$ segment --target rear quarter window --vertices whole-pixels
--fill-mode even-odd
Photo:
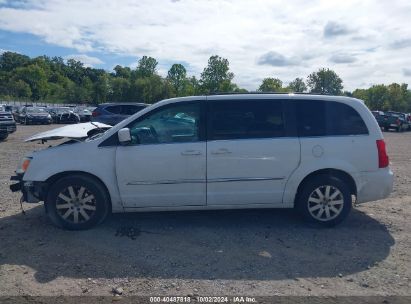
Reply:
[[[122,114],[127,115],[132,115],[138,112],[144,108],[144,106],[132,105],[123,105],[122,108]]]
[[[121,107],[120,105],[116,105],[114,106],[109,106],[105,108],[105,110],[113,114],[120,114],[121,112]]]
[[[296,109],[298,129],[298,133],[300,137],[319,136],[357,135],[368,134],[368,130],[363,120],[357,111],[350,106],[342,103],[330,101],[314,101],[308,100],[306,101],[296,101]]]

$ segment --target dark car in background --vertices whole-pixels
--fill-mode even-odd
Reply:
[[[0,141],[6,139],[10,133],[12,133],[16,131],[16,124],[11,113],[12,112],[6,111],[6,110],[5,106],[0,106]]]
[[[383,111],[372,111],[372,113],[376,119],[377,122],[381,129],[384,129],[386,123],[385,122],[387,121],[387,117]]]
[[[51,124],[52,120],[51,116],[50,115],[46,110],[44,107],[34,107],[30,106],[30,107],[26,106],[28,107],[23,107],[20,111],[18,115],[18,121],[19,123],[28,125],[29,124]]]
[[[110,125],[115,125],[123,120],[145,108],[149,105],[148,104],[142,103],[106,103],[104,104],[100,104],[92,113],[91,121],[95,122],[99,122]]]
[[[398,132],[400,132],[405,131],[409,129],[409,122],[408,122],[404,113],[397,112],[391,111],[387,111],[389,112],[385,112],[385,114],[387,118],[384,122],[384,128],[385,130],[394,129]]]
[[[78,106],[74,108],[73,112],[79,115],[80,121],[83,122],[87,122],[91,120],[92,113],[93,111],[96,107]]]
[[[52,108],[49,108],[48,111],[50,114],[53,122],[58,124],[63,123],[79,123],[80,121],[80,117],[78,114],[74,113],[73,108],[67,107],[56,107]]]

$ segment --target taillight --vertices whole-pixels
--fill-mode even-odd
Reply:
[[[93,111],[92,114],[93,117],[96,117],[100,115],[101,114],[97,111]]]
[[[379,168],[383,168],[388,167],[389,163],[389,158],[387,154],[386,149],[385,141],[382,139],[376,141],[378,153],[378,156]]]

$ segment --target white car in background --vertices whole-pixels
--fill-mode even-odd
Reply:
[[[23,191],[23,201],[32,203],[44,201],[47,213],[53,223],[67,229],[87,229],[104,220],[109,212],[267,208],[296,208],[307,220],[326,226],[332,226],[342,221],[350,213],[353,195],[361,203],[386,198],[392,190],[393,178],[382,134],[374,117],[361,100],[346,97],[294,94],[241,94],[235,95],[185,97],[161,101],[144,109],[113,127],[88,123],[56,129],[33,137],[28,140],[47,140],[65,137],[72,139],[66,143],[37,152],[24,158],[14,178],[18,183],[10,187],[14,191]]]

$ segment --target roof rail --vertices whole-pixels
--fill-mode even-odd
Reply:
[[[332,94],[324,93],[304,92],[262,92],[257,91],[253,92],[217,92],[213,93],[205,94],[206,96],[221,95],[244,95],[259,94],[263,95],[267,94],[271,95],[286,95],[290,94],[301,95],[316,95],[333,96]]]

